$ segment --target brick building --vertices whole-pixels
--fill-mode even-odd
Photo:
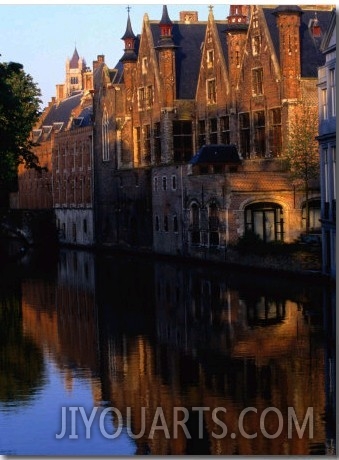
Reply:
[[[57,228],[60,241],[64,243],[73,243],[83,245],[92,245],[94,240],[93,211],[92,202],[93,198],[92,159],[93,145],[92,118],[92,104],[93,72],[87,67],[84,59],[80,58],[76,47],[71,59],[67,59],[65,69],[65,83],[56,85],[56,95],[44,110],[39,121],[32,131],[32,140],[37,144],[33,151],[39,159],[40,165],[47,169],[40,173],[34,170],[28,170],[20,165],[19,171],[18,192],[12,195],[12,208],[31,210],[54,210],[55,224]]]
[[[103,61],[94,84],[95,118],[95,194],[100,244],[139,246],[162,253],[201,255],[222,258],[228,245],[236,242],[246,229],[254,231],[266,241],[282,240],[288,242],[297,238],[304,229],[306,204],[303,192],[294,187],[285,164],[280,157],[286,144],[290,116],[300,104],[317,106],[317,68],[325,62],[319,46],[330,19],[330,7],[279,6],[231,6],[229,16],[224,20],[215,20],[211,6],[207,22],[199,21],[196,11],[182,12],[178,21],[172,20],[165,5],[161,19],[154,22],[145,13],[140,35],[134,35],[129,14],[123,39],[125,52],[115,69],[109,69]],[[234,168],[227,159],[215,161],[212,156],[206,164],[193,165],[192,160],[202,145],[234,144],[242,160]],[[319,184],[314,184],[309,196],[312,231],[319,231],[320,203]]]

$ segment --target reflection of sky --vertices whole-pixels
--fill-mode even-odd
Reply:
[[[17,407],[13,406],[11,411],[8,406],[4,412],[0,405],[0,454],[11,455],[89,455],[135,455],[136,448],[134,443],[124,429],[116,439],[107,439],[100,433],[99,424],[100,412],[99,408],[92,425],[90,439],[86,439],[85,427],[78,410],[77,415],[78,425],[77,429],[78,439],[69,439],[69,433],[62,439],[56,439],[55,435],[61,432],[61,421],[62,405],[67,407],[67,423],[70,433],[70,414],[68,407],[73,406],[84,406],[88,419],[94,404],[90,381],[74,377],[72,390],[68,391],[65,387],[63,375],[54,367],[52,363],[48,361],[46,372],[46,382],[44,387],[40,390],[39,395],[32,403],[26,406]],[[105,427],[110,434],[114,432],[114,428],[105,422]],[[109,422],[110,412],[104,419]]]

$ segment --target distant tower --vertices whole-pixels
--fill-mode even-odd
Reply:
[[[71,59],[67,59],[66,64],[66,83],[65,81],[66,89],[66,96],[70,96],[73,92],[77,91],[81,91],[83,88],[83,74],[86,69],[86,64],[85,60],[80,58],[77,50],[75,46],[73,55]]]

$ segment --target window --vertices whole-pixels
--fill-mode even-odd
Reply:
[[[323,119],[327,119],[328,117],[328,111],[327,94],[327,88],[325,88],[321,90],[321,101],[322,117]]]
[[[176,176],[174,175],[172,175],[172,190],[176,190],[177,188],[177,183]]]
[[[194,245],[199,245],[200,243],[200,238],[199,217],[199,209],[198,204],[194,203],[191,205],[190,212],[190,224],[191,240],[191,244]]]
[[[174,161],[179,162],[186,162],[190,160],[192,156],[193,149],[192,128],[192,121],[177,120],[179,121],[173,121],[173,141],[174,157]]]
[[[265,115],[264,111],[257,111],[259,112],[254,112],[254,143],[255,153],[264,156],[266,151],[266,147],[265,126]]]
[[[261,36],[259,35],[255,35],[257,36],[252,37],[252,53],[254,57],[260,53],[261,45]]]
[[[321,226],[320,222],[321,212],[321,205],[320,200],[309,200],[308,204],[308,208],[309,230],[311,231],[315,231],[320,230]],[[302,212],[302,224],[304,229],[306,229],[306,208],[307,210],[306,203],[303,205]]]
[[[252,91],[253,95],[262,95],[263,93],[263,70],[262,68],[252,69]]]
[[[139,165],[141,162],[141,129],[142,128],[138,127],[136,129],[136,160]]]
[[[178,219],[176,215],[174,215],[173,218],[173,231],[174,233],[178,233]]]
[[[167,189],[167,180],[166,176],[163,176],[162,181],[162,188],[165,192]]]
[[[151,129],[150,125],[145,125],[144,130],[144,159],[146,163],[150,163],[151,159]]]
[[[147,65],[148,67],[147,57],[143,57],[142,60],[142,73],[144,76],[147,72]]]
[[[139,110],[141,110],[143,109],[145,105],[145,101],[146,97],[145,88],[143,87],[138,89],[138,106]]]
[[[155,230],[158,232],[160,230],[159,219],[159,218],[156,214],[155,219]]]
[[[220,122],[221,138],[221,143],[226,144],[230,144],[230,129],[229,116],[224,116],[220,118]]]
[[[199,148],[206,144],[206,140],[205,125],[205,120],[199,120],[198,123],[198,146]]]
[[[102,126],[102,155],[103,161],[108,161],[109,159],[109,131],[108,133],[109,121],[107,111],[105,110],[103,115]]]
[[[154,177],[154,191],[157,192],[158,190],[158,177]]]
[[[147,107],[149,108],[153,106],[154,95],[153,92],[153,86],[151,85],[150,84],[147,88]]]
[[[161,160],[161,127],[160,122],[158,122],[154,124],[154,156],[155,164],[160,164]]]
[[[214,246],[218,246],[219,244],[219,214],[218,209],[216,203],[211,203],[209,207],[209,217],[208,215],[209,221],[209,245],[213,247]]]
[[[270,133],[269,138],[270,150],[269,155],[275,157],[280,155],[282,146],[281,122],[281,108],[274,108],[269,111],[270,123]]]
[[[210,131],[209,136],[211,145],[212,144],[217,144],[218,142],[218,127],[217,118],[212,118],[214,119],[210,119]]]
[[[244,158],[248,158],[250,154],[250,120],[249,113],[240,113],[239,115],[240,137],[240,151],[242,154]]]
[[[335,69],[330,69],[329,74],[330,87],[331,95],[331,114],[333,117],[336,116],[336,90],[335,73]]]
[[[267,202],[260,203],[257,203],[247,206],[245,210],[245,230],[256,234],[265,242],[283,240],[283,232],[284,234],[283,225],[283,209],[278,204]]]
[[[214,50],[208,50],[207,53],[207,66],[208,68],[212,68],[214,64]]]
[[[85,218],[83,221],[83,231],[86,235],[87,233],[87,221]]]
[[[166,216],[168,215],[164,216],[164,231],[167,232],[168,232],[169,228],[168,227],[168,216]]]
[[[207,80],[206,85],[207,83],[207,102],[208,104],[212,104],[216,103],[216,83],[215,79],[209,79],[211,80]]]

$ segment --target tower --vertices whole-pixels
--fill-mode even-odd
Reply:
[[[67,59],[66,64],[66,83],[65,81],[66,89],[66,96],[70,96],[73,92],[77,91],[81,91],[83,88],[83,74],[86,69],[86,64],[85,60],[80,58],[76,46],[71,59]]]

